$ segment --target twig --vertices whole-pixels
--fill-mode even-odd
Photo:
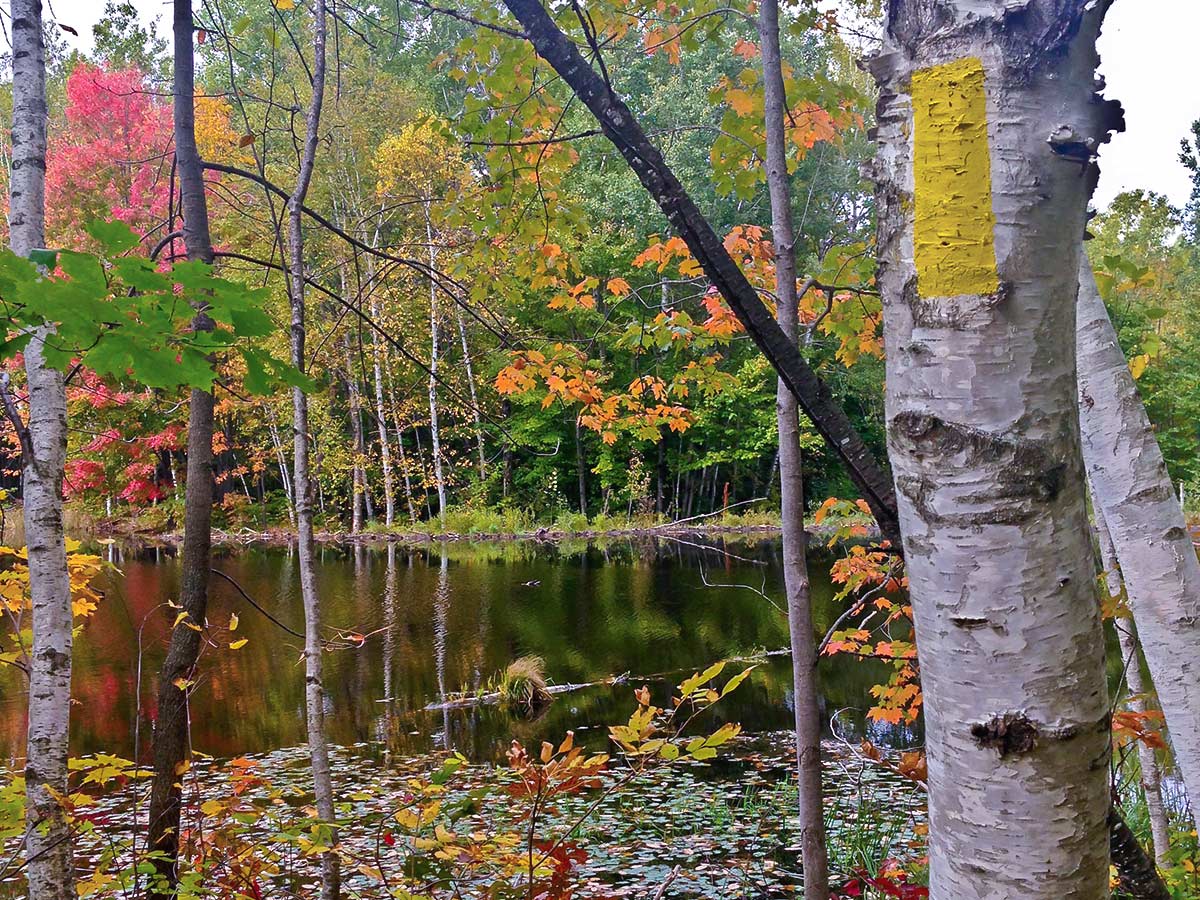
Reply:
[[[235,579],[222,571],[212,567],[209,571],[230,583],[241,596],[254,608],[269,620],[291,635],[303,640],[305,636],[294,630],[276,618],[256,602],[242,587]]]
[[[681,865],[677,864],[672,870],[660,886],[651,900],[661,900],[664,896],[666,891],[669,887],[678,877],[682,873]]]
[[[0,375],[0,397],[3,403],[5,414],[16,432],[22,451],[25,463],[30,464],[34,461],[35,457],[31,436],[28,428],[21,418],[9,389],[9,374],[5,372]]]

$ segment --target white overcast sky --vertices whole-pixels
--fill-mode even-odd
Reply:
[[[1108,83],[1107,96],[1120,100],[1125,106],[1128,130],[1102,149],[1102,175],[1095,202],[1102,209],[1120,191],[1142,187],[1165,194],[1176,204],[1183,204],[1190,194],[1190,177],[1178,159],[1179,145],[1193,121],[1200,117],[1200,92],[1194,89],[1200,29],[1200,0],[1117,0],[1109,13],[1100,43],[1101,71]],[[49,0],[58,19],[80,31],[80,39],[65,36],[84,50],[91,47],[91,28],[103,9],[103,0]],[[163,0],[134,0],[145,18],[159,17],[159,33],[169,37],[169,5]]]

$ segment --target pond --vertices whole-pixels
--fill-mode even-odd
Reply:
[[[633,707],[632,689],[643,682],[667,687],[715,660],[786,648],[788,641],[777,540],[728,541],[690,537],[598,542],[434,543],[418,547],[379,543],[320,547],[318,581],[329,635],[345,638],[326,656],[330,740],[360,755],[410,757],[453,746],[475,761],[501,761],[514,736],[528,743],[559,739],[570,728],[595,744],[604,742],[604,726],[624,721]],[[192,738],[196,749],[220,758],[293,747],[305,742],[300,640],[288,631],[302,631],[297,561],[291,548],[263,547],[220,551],[213,566],[228,575],[262,608],[256,611],[230,583],[215,578],[208,622],[221,628],[220,639],[207,640],[191,704]],[[103,605],[76,640],[72,752],[133,754],[136,740],[145,759],[154,711],[156,686],[180,578],[180,559],[168,548],[125,550],[115,546],[106,550],[117,569],[105,576]],[[627,675],[627,679],[564,693],[534,722],[516,718],[493,705],[427,710],[450,694],[480,692],[515,658],[541,656],[551,683],[579,685]],[[717,720],[738,721],[750,734],[786,730],[792,722],[789,658],[768,656],[748,682],[718,707]],[[825,719],[852,740],[861,739],[871,686],[886,676],[878,665],[837,656],[821,660],[820,679]],[[0,760],[11,762],[23,753],[24,692],[16,672],[0,671]],[[829,560],[814,559],[812,573],[817,627],[822,634],[841,612],[828,577]],[[890,744],[915,742],[918,736],[870,725],[873,740]],[[235,635],[223,633],[233,614],[239,619]]]

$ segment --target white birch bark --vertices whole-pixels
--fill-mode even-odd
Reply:
[[[1094,900],[1108,896],[1108,806],[1109,708],[1076,414],[1074,332],[1079,246],[1096,172],[1089,153],[1107,138],[1114,109],[1094,95],[1095,41],[1107,3],[1082,0],[892,0],[883,50],[871,63],[881,88],[877,162],[880,274],[885,319],[888,433],[921,660],[929,771],[931,900]]]
[[[32,642],[30,658],[26,766],[26,851],[28,887],[31,900],[75,900],[71,839],[64,811],[52,793],[67,794],[72,653],[72,612],[63,523],[62,496],[67,434],[67,414],[63,374],[45,364],[41,348],[50,331],[39,328],[24,352],[28,391],[28,448],[22,459],[22,494],[32,610]],[[11,5],[13,65],[12,167],[10,181],[10,241],[13,252],[22,257],[45,245],[44,211],[47,127],[45,53],[41,0],[13,0]]]
[[[293,387],[294,442],[293,488],[298,534],[298,558],[305,623],[305,682],[306,722],[317,813],[323,822],[334,823],[335,813],[324,716],[326,694],[323,683],[323,650],[320,633],[321,603],[317,592],[308,397],[300,387]],[[305,371],[306,320],[304,236],[302,226],[302,210],[314,167],[325,82],[327,13],[325,0],[316,0],[314,19],[314,60],[312,70],[312,95],[306,117],[306,130],[297,182],[288,204],[289,291],[291,308],[291,363],[301,372]],[[322,854],[321,900],[337,900],[340,894],[340,868],[336,850]]]
[[[461,307],[456,304],[455,310],[470,398],[474,422],[479,464],[479,476],[482,483],[486,478],[486,454],[481,412],[477,395],[476,384],[464,320]]]
[[[439,504],[438,511],[439,519],[444,526],[446,514],[446,487],[442,461],[437,390],[440,352],[439,346],[440,336],[440,321],[437,285],[433,278],[430,278],[430,334],[431,344],[428,389],[428,397],[430,414],[431,448],[434,473]],[[427,202],[425,211],[430,264],[431,269],[436,269],[437,259],[433,239],[433,233],[429,205]]]
[[[375,329],[371,329],[374,395],[377,426],[380,443],[385,505],[385,524],[389,529],[393,526],[395,518],[395,494],[390,442],[387,424],[387,414],[384,396],[382,339]],[[370,300],[371,317],[378,323],[379,317],[378,304],[372,292]]]
[[[1200,797],[1200,565],[1159,446],[1085,258],[1081,263],[1078,322],[1079,370],[1079,404],[1083,454],[1095,501],[1111,533],[1141,645],[1165,717],[1175,757],[1193,808]]]
[[[1170,828],[1161,793],[1161,772],[1155,749],[1143,741],[1137,741],[1137,752],[1142,786],[1151,828],[1152,852],[1159,865],[1166,867],[1170,846]],[[1147,687],[1142,676],[1138,642],[1133,622],[1117,620],[1115,625],[1124,666],[1125,680],[1130,697],[1128,705],[1133,712],[1143,714],[1149,709],[1146,699]],[[1095,509],[1102,566],[1110,599],[1119,600],[1125,589],[1119,563],[1110,532],[1101,512]]]

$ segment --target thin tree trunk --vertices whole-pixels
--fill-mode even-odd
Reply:
[[[190,758],[188,690],[179,686],[191,683],[201,648],[201,630],[205,625],[209,592],[211,556],[211,512],[214,500],[213,440],[214,426],[214,394],[194,389],[190,393],[182,571],[179,601],[188,618],[175,624],[160,675],[153,745],[154,773],[149,804],[148,847],[157,855],[154,864],[158,877],[150,890],[156,896],[172,895],[178,883],[178,859],[182,796],[181,774]],[[188,259],[212,263],[214,257],[201,164],[195,133],[194,94],[194,24],[191,0],[175,0],[173,8],[174,55],[174,134],[183,221],[183,236]],[[201,311],[194,320],[197,330],[212,329],[213,322]]]
[[[26,766],[26,871],[30,900],[75,900],[71,838],[63,809],[56,796],[67,796],[72,655],[72,611],[63,522],[62,495],[67,437],[67,414],[63,374],[43,361],[42,345],[52,331],[37,329],[24,354],[28,391],[27,451],[22,456],[22,492],[32,611],[32,643],[30,656]],[[14,254],[25,257],[45,245],[44,206],[48,110],[41,0],[14,0],[11,4],[13,65],[12,166],[10,181],[10,242]]]
[[[476,384],[462,309],[461,305],[455,304],[455,310],[469,392],[475,428],[479,465],[479,476],[482,483],[486,477],[486,453],[481,411],[478,400]]]
[[[380,444],[385,506],[385,524],[389,529],[394,525],[395,515],[395,496],[390,444],[388,432],[382,370],[383,356],[382,340],[375,329],[371,329],[374,391],[377,425]],[[372,293],[370,300],[370,307],[372,318],[378,320],[378,306]]]
[[[880,85],[877,210],[887,363],[888,433],[921,661],[929,774],[931,900],[1108,898],[1109,716],[1104,657],[1076,418],[1074,331],[1080,241],[1096,172],[1085,150],[1107,141],[1114,109],[1094,94],[1095,42],[1107,3],[1082,0],[1029,0],[1020,7],[963,0],[892,0],[883,50],[871,64]]]
[[[438,413],[437,387],[439,364],[439,310],[436,281],[430,277],[430,327],[431,349],[429,372],[428,391],[433,464],[439,505],[438,512],[439,519],[444,527],[446,514],[446,488],[441,453],[441,442]],[[437,262],[429,206],[427,202],[425,212],[430,264],[431,270],[436,269]]]
[[[1137,746],[1141,784],[1143,788],[1151,829],[1152,851],[1160,866],[1167,867],[1170,844],[1170,829],[1161,791],[1161,772],[1154,748],[1139,740]],[[1132,621],[1116,621],[1116,627],[1129,695],[1128,707],[1135,713],[1146,714],[1148,707],[1146,696],[1148,687],[1142,676],[1138,642]],[[1096,508],[1094,512],[1097,525],[1102,565],[1110,597],[1118,601],[1124,592],[1124,583],[1110,532],[1100,510]]]
[[[287,508],[290,526],[295,527],[294,499],[290,474],[282,441],[273,411],[264,404],[268,420],[268,430],[276,456],[280,473],[280,477],[287,503]]]
[[[780,470],[783,565],[793,671],[795,739],[800,830],[805,900],[826,900],[830,897],[821,780],[821,716],[817,682],[817,657],[806,556],[806,539],[804,518],[803,463],[800,441],[799,404],[782,377],[777,384],[778,461]],[[778,0],[761,0],[759,26],[764,82],[767,181],[770,198],[776,269],[777,317],[781,328],[793,344],[798,343],[799,303],[796,274],[795,241],[785,135],[787,106],[780,51]]]
[[[574,416],[574,437],[576,456],[577,482],[580,512],[585,518],[588,514],[586,467],[582,436],[582,425],[578,416]]]
[[[391,369],[386,344],[384,350],[384,371],[387,381],[389,405],[393,429],[396,435],[396,442],[405,488],[406,502],[411,523],[415,523],[418,517],[416,513],[411,478],[410,464],[404,446],[404,428],[401,422],[399,407],[396,398],[396,390]]]
[[[298,551],[301,589],[305,619],[306,720],[317,814],[331,829],[336,819],[324,717],[325,697],[320,629],[321,607],[317,591],[312,492],[308,397],[300,387],[293,387],[294,432],[294,460],[293,473],[298,531]],[[291,363],[302,373],[305,368],[306,319],[304,238],[302,227],[302,209],[314,168],[325,82],[327,13],[325,0],[316,0],[314,16],[314,59],[312,71],[312,95],[306,117],[305,139],[296,186],[288,201],[289,289],[291,309]],[[340,892],[339,858],[335,850],[322,854],[322,900],[337,900]]]
[[[506,435],[504,439],[502,481],[502,498],[508,499],[512,488],[512,479],[514,467],[514,451],[511,439]],[[501,407],[501,413],[506,423],[510,423],[512,416],[512,407],[511,402],[507,397],[502,400]]]
[[[781,330],[708,221],[704,217],[624,102],[618,97],[558,27],[540,0],[503,0],[540,56],[548,62],[595,116],[604,134],[617,148],[683,240],[714,286],[718,289],[771,364],[788,383],[811,421],[843,464],[873,512],[885,536],[900,544],[893,485],[828,389]]]
[[[344,335],[345,381],[348,397],[354,456],[352,467],[352,498],[351,534],[357,535],[363,527],[366,487],[363,467],[365,456],[365,444],[361,414],[361,399],[354,371],[350,333],[347,329]]]
[[[1084,259],[1080,272],[1078,335],[1079,357],[1079,405],[1084,457],[1098,510],[1102,513],[1110,531],[1142,648],[1164,713],[1175,757],[1193,808],[1200,797],[1200,619],[1200,563],[1154,433],[1088,265]]]

